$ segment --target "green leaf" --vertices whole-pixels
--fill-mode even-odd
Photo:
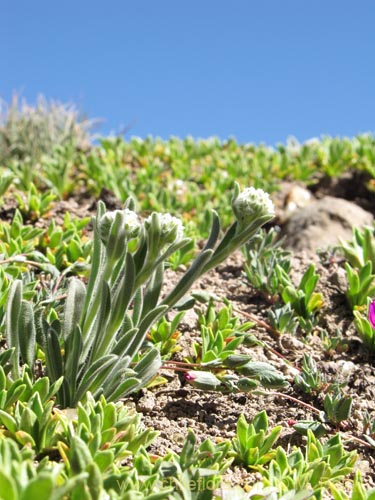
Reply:
[[[38,393],[40,398],[42,402],[46,402],[49,398],[50,396],[49,392],[50,388],[50,383],[48,377],[40,377],[33,385],[32,391],[34,395],[35,394]]]
[[[7,429],[14,433],[16,432],[18,427],[17,422],[14,417],[13,417],[8,413],[2,410],[0,410],[0,420]],[[0,491],[1,493],[1,489],[0,487]]]
[[[20,423],[20,428],[25,431],[32,435],[33,433],[33,429],[34,425],[37,420],[37,416],[30,408],[26,407],[22,410],[22,415]]]
[[[249,425],[246,420],[245,415],[241,414],[237,422],[236,430],[236,434],[240,447],[245,450],[247,446],[247,442]]]
[[[195,444],[196,440],[193,431],[189,429],[188,434],[186,438],[182,449],[180,453],[180,457],[179,461],[182,471],[188,469],[193,463],[195,459],[195,453],[194,455],[195,448]]]
[[[64,318],[62,326],[62,334],[64,339],[67,339],[69,335],[71,335],[78,324],[82,315],[86,293],[86,289],[84,284],[78,279],[72,278],[70,282],[68,287],[66,300],[64,310]]]
[[[151,326],[157,319],[157,318],[162,316],[162,314],[166,312],[169,307],[165,304],[161,304],[148,313],[145,318],[141,322],[137,334],[133,337],[124,353],[132,358],[133,358],[138,351],[140,347],[144,341],[145,336],[148,330]]]
[[[21,307],[22,293],[22,280],[15,280],[11,285],[8,294],[8,298],[6,307],[5,326],[6,341],[8,348],[14,348],[14,353],[12,357],[12,372],[14,379],[19,376],[19,324],[19,315]]]
[[[143,318],[152,310],[156,307],[159,297],[163,280],[164,270],[164,265],[162,262],[155,270],[152,275],[147,285],[144,296],[143,302],[143,306],[141,316]]]
[[[89,369],[85,372],[83,377],[79,384],[74,399],[77,403],[84,395],[88,391],[92,390],[93,385],[97,386],[101,384],[105,378],[108,372],[111,368],[116,362],[118,358],[116,355],[109,354],[100,358],[91,365]]]
[[[96,315],[94,327],[90,333],[90,337],[84,340],[84,353],[86,353],[88,347],[92,345],[91,362],[95,361],[104,355],[108,354],[108,348],[113,338],[111,331],[107,329],[107,321],[109,317],[111,309],[111,298],[109,286],[106,281],[102,281],[101,286],[101,303]]]
[[[168,308],[173,307],[189,290],[196,279],[203,274],[203,269],[209,262],[213,254],[213,249],[208,249],[202,251],[197,257],[186,273],[182,277],[174,288],[163,300],[161,304],[165,304],[168,305]]]
[[[21,398],[24,393],[26,389],[26,384],[17,384],[17,382],[15,382],[8,391],[6,400],[5,404],[5,408],[9,408],[17,401]]]
[[[256,415],[252,421],[252,425],[253,425],[256,432],[258,433],[263,430],[265,432],[267,431],[268,427],[268,418],[266,412],[263,410]]]
[[[258,382],[252,379],[246,378],[241,378],[237,381],[236,386],[239,391],[247,392],[255,390],[258,386]]]
[[[93,460],[88,447],[84,441],[78,436],[74,436],[71,441],[71,447],[69,455],[69,461],[72,472],[75,474],[86,471],[87,467],[93,462]]]
[[[135,268],[134,260],[130,252],[127,252],[125,260],[125,268],[123,273],[119,279],[119,283],[113,294],[112,301],[111,314],[109,322],[111,326],[111,330],[114,334],[120,326],[127,311],[134,292]]]
[[[87,480],[87,484],[92,500],[100,500],[101,494],[103,490],[103,482],[101,473],[100,469],[96,463],[92,462],[87,466],[86,471],[88,472],[89,476]]]
[[[22,430],[18,430],[15,434],[15,439],[16,437],[17,442],[23,446],[27,446],[31,448],[33,448],[37,445],[34,439],[30,433]]]
[[[293,428],[299,433],[306,436],[309,429],[317,438],[324,436],[327,432],[323,424],[317,421],[298,421],[297,423],[293,425]]]
[[[110,401],[117,401],[119,398],[124,397],[133,392],[138,388],[140,390],[141,386],[140,380],[133,377],[129,377],[119,384],[113,392],[108,394],[107,399]]]
[[[99,468],[99,469],[102,473],[108,469],[114,461],[114,451],[110,449],[106,449],[108,450],[100,450],[95,454],[94,459],[95,462]]]
[[[40,418],[41,419],[44,409],[39,393],[35,392],[30,398],[27,404],[27,408],[29,408],[36,416],[39,422]]]
[[[76,326],[66,339],[65,346],[65,352],[64,356],[65,362],[65,376],[69,383],[72,393],[77,384],[77,378],[81,363],[81,356],[83,349],[83,342],[81,329],[79,325]]]
[[[59,342],[58,336],[56,332],[53,328],[49,328],[47,334],[46,356],[46,360],[47,372],[50,379],[53,382],[57,381],[63,374],[63,363],[61,353],[61,348]]]
[[[22,359],[28,366],[33,367],[35,359],[36,345],[36,331],[34,321],[34,314],[32,305],[22,299],[18,325],[19,331],[19,340],[20,352]]]
[[[251,361],[237,368],[238,372],[248,377],[254,378],[260,382],[264,387],[269,388],[274,388],[283,387],[287,385],[287,381],[284,375],[276,370],[273,366],[267,363],[261,362],[253,362]]]
[[[261,447],[260,448],[260,455],[262,456],[266,454],[267,454],[279,437],[282,429],[282,426],[275,426],[270,432],[269,434],[264,441]]]
[[[35,477],[29,480],[26,487],[23,491],[20,500],[50,500],[54,487],[54,483],[51,475],[42,472]]]
[[[6,375],[3,368],[0,363],[0,391],[3,391],[6,387],[6,382],[7,380]]]
[[[16,484],[14,480],[11,476],[1,469],[0,470],[0,500],[18,500],[18,496],[17,491]]]
[[[147,351],[133,368],[134,371],[137,377],[142,383],[142,385],[146,385],[156,374],[159,370],[162,364],[161,358],[159,349],[152,348]]]
[[[214,248],[220,233],[220,220],[216,211],[212,209],[211,215],[212,213],[212,218],[211,225],[210,234],[205,246],[205,249],[212,249]]]

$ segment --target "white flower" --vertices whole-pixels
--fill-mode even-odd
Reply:
[[[118,236],[128,239],[134,238],[138,235],[140,224],[137,214],[133,211],[126,208],[122,210],[116,210],[105,213],[101,218],[99,222],[99,230],[100,236],[104,244],[107,244],[112,225],[117,217],[121,217],[121,222],[119,226],[118,232]]]
[[[311,147],[312,146],[319,146],[321,143],[320,139],[316,137],[312,137],[304,142],[304,145],[307,146]]]
[[[269,194],[261,189],[257,189],[253,187],[250,187],[243,190],[232,202],[232,207],[235,215],[238,221],[241,226],[249,225],[255,219],[267,214],[274,215],[275,211],[274,206]]]
[[[151,225],[153,217],[157,216],[159,221],[160,229],[160,236],[161,244],[164,245],[168,243],[172,243],[180,241],[183,237],[184,227],[181,220],[175,217],[168,213],[161,214],[159,213],[154,213],[148,217],[145,221],[145,225],[146,229]]]
[[[171,192],[172,190],[176,196],[177,197],[182,197],[186,194],[188,190],[186,185],[184,181],[180,179],[177,179],[173,180],[169,183],[168,188]]]
[[[291,154],[294,155],[300,154],[299,153],[301,149],[301,146],[299,142],[295,137],[291,136],[287,139],[286,151]]]

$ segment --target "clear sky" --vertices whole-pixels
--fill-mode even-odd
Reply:
[[[72,101],[91,116],[106,119],[100,130],[104,134],[130,128],[125,136],[184,136],[205,137],[216,135],[223,139],[233,136],[240,141],[273,144],[284,141],[292,134],[301,141],[324,134],[352,136],[361,132],[375,132],[375,0],[106,0],[65,0],[61,2],[50,0],[0,0],[0,96],[8,101],[15,89],[32,103],[38,94],[61,101]]]

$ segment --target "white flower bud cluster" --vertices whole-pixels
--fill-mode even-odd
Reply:
[[[184,232],[184,227],[181,220],[175,217],[168,213],[163,214],[159,213],[157,215],[159,220],[160,228],[160,236],[162,244],[171,244],[179,241],[183,238]],[[145,220],[145,224],[146,228],[151,224],[152,219],[152,215]]]
[[[253,187],[250,187],[245,189],[233,200],[232,205],[234,213],[238,221],[242,226],[249,225],[252,221],[261,216],[269,214],[270,215],[274,215],[275,211],[274,206],[269,194],[261,189],[257,189]]]
[[[139,230],[140,226],[141,225],[137,215],[134,211],[128,209],[124,209],[123,211],[124,217],[124,223],[125,229],[129,235],[130,237],[134,237],[138,235]]]
[[[122,210],[116,210],[105,213],[101,218],[99,222],[99,229],[101,238],[104,244],[107,244],[112,225],[116,218],[117,214],[120,214],[122,220],[120,230],[128,240],[137,236],[139,232],[140,227],[140,223],[137,214],[133,211],[126,208]]]

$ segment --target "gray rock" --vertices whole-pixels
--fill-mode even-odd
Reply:
[[[307,250],[315,252],[319,249],[326,249],[327,247],[337,245],[340,238],[347,241],[352,239],[352,231],[353,227],[360,227],[373,224],[373,218],[372,214],[364,210],[355,204],[344,199],[327,196],[319,200],[313,202],[308,205],[293,212],[287,220],[282,229],[280,237],[285,236],[284,247],[296,251]]]

